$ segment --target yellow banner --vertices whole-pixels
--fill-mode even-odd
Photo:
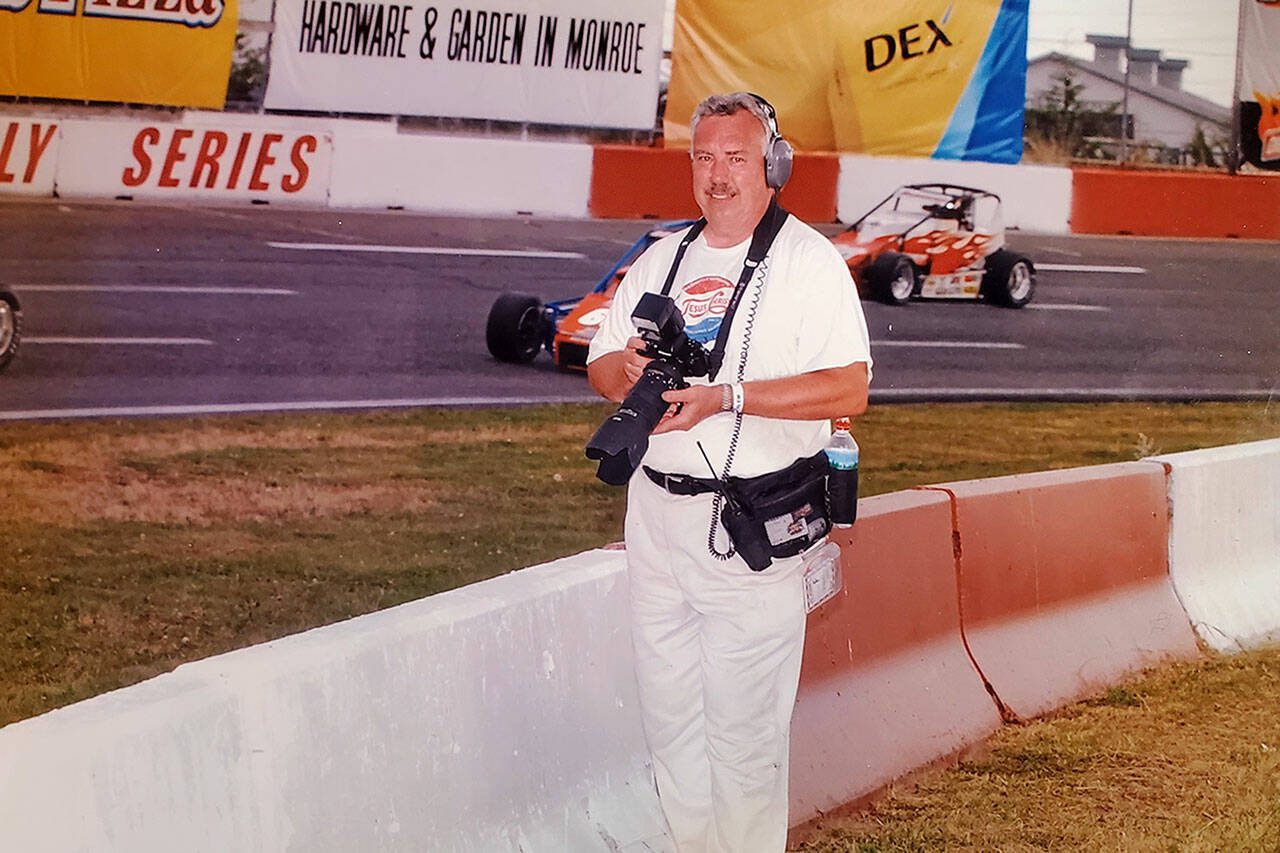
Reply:
[[[764,96],[775,106],[784,133],[800,150],[1015,160],[1021,151],[1021,114],[1025,73],[1025,0],[898,0],[802,0],[782,7],[771,0],[680,0],[676,8],[672,73],[663,128],[668,146],[688,145],[688,120],[696,104],[709,93],[748,90]],[[991,112],[999,107],[1002,134],[1007,123],[1017,139],[1006,144],[990,136]]]
[[[224,105],[238,18],[237,0],[0,0],[0,94],[84,100],[217,108]]]

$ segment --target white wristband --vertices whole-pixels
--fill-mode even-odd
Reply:
[[[735,414],[739,414],[743,413],[744,407],[744,391],[742,383],[735,383],[731,385],[732,395],[732,410]]]

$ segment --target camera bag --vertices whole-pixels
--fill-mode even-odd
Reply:
[[[801,553],[821,540],[831,528],[826,496],[826,478],[828,463],[825,453],[820,451],[813,456],[799,459],[779,471],[750,478],[728,477],[727,488],[742,507],[741,516],[725,526],[738,550],[745,550],[741,538],[750,537],[761,550],[766,549],[775,558],[789,557]]]

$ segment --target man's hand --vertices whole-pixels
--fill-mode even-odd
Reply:
[[[593,388],[602,396],[614,402],[621,402],[630,391],[651,359],[639,354],[646,344],[638,337],[632,337],[627,342],[625,349],[609,353],[588,364],[588,378]]]
[[[651,433],[658,434],[674,431],[687,430],[708,417],[720,412],[724,391],[721,385],[696,385],[682,389],[663,392],[663,399],[672,405]]]
[[[640,354],[647,344],[639,337],[631,337],[627,342],[622,363],[622,369],[627,382],[628,391],[641,376],[645,367],[652,359]]]

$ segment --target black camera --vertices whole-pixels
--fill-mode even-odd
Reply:
[[[650,434],[670,405],[661,397],[664,392],[686,387],[686,377],[706,376],[710,371],[710,358],[706,348],[688,337],[684,330],[684,318],[672,298],[656,293],[644,293],[632,314],[632,320],[646,345],[641,354],[652,359],[615,413],[604,421],[586,446],[586,457],[598,461],[597,478],[610,485],[625,485],[646,453]]]

